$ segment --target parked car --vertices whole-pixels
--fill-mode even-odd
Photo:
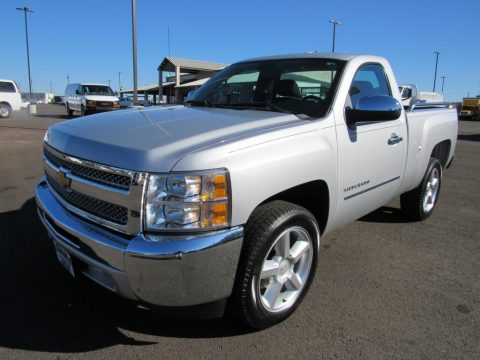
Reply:
[[[20,90],[17,84],[12,80],[8,80],[0,79],[0,118],[7,118],[11,116],[12,111],[16,111],[21,109],[22,102]]]
[[[408,107],[417,103],[444,103],[444,98],[443,94],[432,92],[418,91],[416,84],[401,84],[399,87],[399,91],[401,94],[402,103],[404,107]]]
[[[122,108],[126,108],[132,106],[133,102],[132,98],[128,97],[119,96],[121,97],[119,99],[120,103],[120,107]]]
[[[113,112],[53,125],[46,133],[43,151],[45,175],[36,187],[38,214],[53,242],[60,261],[73,276],[84,275],[112,292],[146,305],[184,307],[220,303],[239,319],[254,328],[265,328],[284,320],[293,313],[307,293],[316,271],[321,238],[344,225],[388,203],[398,195],[403,212],[413,220],[423,220],[432,215],[439,196],[443,177],[454,156],[458,126],[455,109],[423,106],[420,111],[403,109],[394,73],[386,59],[377,56],[312,53],[251,59],[228,66],[199,88],[184,105],[160,107],[145,111]]]
[[[52,100],[52,104],[63,105],[65,105],[65,99],[64,101],[65,97],[63,96],[54,96]]]
[[[465,119],[480,120],[480,95],[476,96],[478,97],[463,98],[460,114],[461,119]]]
[[[69,116],[73,115],[74,111],[78,112],[82,115],[86,115],[91,113],[115,110],[120,109],[120,103],[118,98],[108,85],[88,83],[74,83],[68,85],[65,91],[65,106]]]
[[[132,97],[120,97],[120,105],[123,109],[123,107],[142,106],[144,107],[151,106],[151,104],[149,100],[141,97],[138,98],[136,104],[134,105]]]

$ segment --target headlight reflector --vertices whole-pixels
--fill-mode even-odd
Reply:
[[[205,172],[192,174],[173,174],[169,175],[161,174],[149,174],[145,205],[145,230],[163,230],[167,231],[184,230],[207,230],[227,227],[229,223],[229,185],[226,170],[214,170]]]

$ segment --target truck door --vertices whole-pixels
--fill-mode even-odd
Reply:
[[[404,112],[397,120],[374,121],[364,120],[348,126],[343,116],[343,123],[337,121],[338,175],[337,213],[341,217],[336,219],[341,225],[356,219],[386,204],[397,195],[404,171],[406,156],[407,127]],[[365,64],[358,69],[351,83],[349,92],[345,101],[345,108],[350,107],[354,108],[360,99],[367,96],[376,96],[381,95],[392,96],[392,91],[383,66],[379,64]]]

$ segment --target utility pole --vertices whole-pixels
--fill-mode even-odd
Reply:
[[[444,92],[444,84],[446,76],[441,76],[442,80],[442,95]]]
[[[27,51],[27,55],[28,75],[29,83],[30,103],[32,100],[32,85],[30,67],[29,50],[28,31],[27,12],[33,12],[33,10],[29,9],[30,8],[24,6],[23,8],[16,8],[17,10],[22,11],[24,12],[25,26],[26,45]]]
[[[333,24],[333,32],[332,49],[332,53],[336,52],[335,51],[335,47],[336,33],[336,26],[341,24],[340,22],[334,19],[328,21]]]
[[[132,0],[132,36],[133,58],[133,80],[134,84],[133,99],[133,104],[136,105],[138,101],[138,96],[137,73],[137,45],[136,22],[136,0]]]
[[[108,80],[109,87],[111,87],[111,80]]]
[[[49,82],[50,88],[50,93],[53,93],[52,88],[52,82]]]
[[[69,85],[69,75],[68,73],[66,77],[67,79],[67,85]]]
[[[119,93],[122,89],[121,88],[121,72],[117,72],[118,76],[119,89]]]
[[[171,57],[170,46],[170,29],[171,28],[167,27],[168,35],[168,54],[169,58]]]
[[[440,52],[438,51],[433,52],[436,54],[435,72],[434,78],[433,91],[434,92],[435,92],[436,84],[437,73],[438,63],[438,58],[440,54]]]

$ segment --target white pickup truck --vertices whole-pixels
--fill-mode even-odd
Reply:
[[[0,79],[0,118],[6,118],[10,117],[13,111],[17,111],[21,109],[21,105],[22,103],[20,90],[17,84],[12,80],[8,80]]]
[[[38,213],[55,246],[57,257],[73,276],[82,274],[115,293],[143,304],[178,308],[209,304],[225,304],[232,314],[254,328],[265,328],[281,321],[293,313],[306,294],[314,276],[319,256],[321,238],[330,232],[378,208],[399,196],[404,213],[413,220],[422,220],[430,216],[437,202],[443,174],[453,159],[458,127],[455,110],[436,108],[404,111],[393,71],[385,58],[363,55],[301,54],[252,59],[233,64],[214,76],[183,105],[126,110],[89,116],[54,125],[46,132],[43,150],[45,174],[36,188]]]

